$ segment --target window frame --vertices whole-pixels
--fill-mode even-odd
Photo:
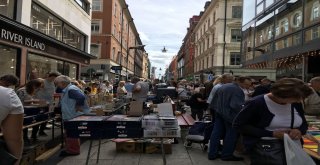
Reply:
[[[100,34],[102,31],[102,20],[100,19],[93,19],[91,23],[91,33],[94,34]],[[95,25],[98,25],[99,29],[98,31],[94,30],[93,32],[92,28],[94,23],[98,23]]]
[[[230,58],[229,65],[238,66],[236,65],[241,65],[241,56],[240,52],[230,52]]]
[[[92,0],[92,11],[103,11],[103,0]],[[94,5],[94,2],[99,2],[99,5]],[[96,7],[98,6],[100,8],[97,10],[94,8]]]
[[[230,41],[233,42],[241,42],[242,37],[241,32],[242,33],[241,29],[230,29]],[[233,31],[234,31],[237,30],[241,33],[238,35],[234,35],[237,37],[235,39],[233,36]]]

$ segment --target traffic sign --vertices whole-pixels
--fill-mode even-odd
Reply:
[[[114,70],[122,70],[122,66],[111,66],[111,69]]]

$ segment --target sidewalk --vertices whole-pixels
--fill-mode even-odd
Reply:
[[[102,140],[101,150],[100,155],[99,165],[151,165],[163,165],[162,156],[161,154],[150,154],[128,153],[117,153],[115,149],[116,148],[115,143],[108,140]],[[245,161],[231,162],[222,161],[219,159],[213,161],[207,159],[207,153],[202,151],[198,144],[193,144],[193,147],[186,149],[183,145],[181,139],[179,144],[172,144],[172,154],[166,154],[167,165],[249,165],[247,158]],[[81,155],[63,158],[58,157],[59,152],[45,162],[44,162],[39,165],[56,165],[54,164],[63,165],[84,165],[86,161],[87,152],[89,144],[89,141],[87,141],[81,145]],[[91,158],[89,164],[96,164],[97,149],[97,145],[98,141],[94,141],[94,146],[91,153]]]

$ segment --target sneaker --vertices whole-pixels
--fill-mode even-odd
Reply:
[[[44,132],[39,132],[39,136],[49,136]]]
[[[244,159],[245,158],[234,156],[229,157],[221,158],[221,160],[226,161],[243,161]]]
[[[71,153],[68,153],[68,152],[64,150],[60,152],[59,156],[61,157],[74,156],[79,155],[79,153],[75,154]]]

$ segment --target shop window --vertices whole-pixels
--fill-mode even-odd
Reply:
[[[28,70],[27,79],[29,80],[37,78],[45,78],[48,72],[56,71],[62,73],[62,74],[64,73],[63,66],[63,61],[58,60],[46,57],[33,54],[29,53],[28,56],[28,60],[27,64],[28,66]]]
[[[239,52],[231,52],[230,55],[230,65],[240,65],[241,61],[241,57]]]
[[[78,68],[76,64],[74,64],[67,62],[47,57],[30,53],[28,54],[27,63],[27,80],[29,80],[37,78],[45,78],[49,72],[55,71],[68,76],[73,79],[76,79],[77,75],[77,70]]]
[[[231,29],[231,42],[241,42],[241,30],[239,29]]]
[[[102,0],[93,0],[92,3],[92,11],[102,11]]]
[[[242,6],[232,6],[232,18],[242,18]]]
[[[66,62],[64,62],[64,75],[69,76],[71,79],[75,80],[77,77],[77,65],[75,64],[70,63]]]
[[[100,54],[101,56],[101,45],[99,44],[91,44],[90,49],[90,53],[95,56],[99,58],[100,56],[101,58]]]
[[[101,33],[101,20],[92,20],[91,27],[91,32],[94,33]]]
[[[13,19],[14,19],[15,7],[16,0],[0,0],[0,14],[10,18]]]
[[[0,52],[1,56],[0,65],[0,72],[1,70],[0,76],[7,74],[12,74],[16,75],[17,73],[17,56],[18,50],[14,48],[3,45],[0,45]]]

